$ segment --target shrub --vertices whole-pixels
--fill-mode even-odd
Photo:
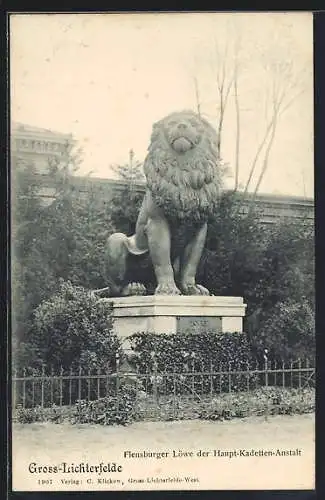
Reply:
[[[243,296],[248,308],[243,326],[250,337],[250,343],[255,350],[266,347],[282,356],[302,357],[313,356],[314,342],[311,338],[310,311],[313,316],[314,300],[314,228],[310,222],[299,219],[282,218],[272,225],[261,224],[261,215],[255,207],[251,207],[247,215],[240,213],[241,198],[239,194],[224,193],[220,201],[219,211],[209,225],[207,243],[201,261],[199,272],[199,280],[216,295],[224,295]],[[294,323],[295,313],[291,314],[290,324],[278,331],[278,310],[282,307],[287,307],[290,301],[296,309],[302,304],[307,322],[305,336],[300,326]],[[261,330],[267,327],[267,333],[261,339]],[[286,345],[289,349],[280,349],[281,345]],[[265,337],[268,345],[263,345]],[[293,333],[298,329],[298,334]]]
[[[119,388],[117,393],[108,395],[95,401],[79,400],[72,406],[60,406],[53,405],[49,408],[45,408],[39,405],[33,408],[25,408],[18,406],[13,416],[15,422],[25,424],[39,422],[48,422],[61,423],[64,421],[72,423],[111,425],[116,424],[125,425],[133,421],[136,416],[135,409],[136,391],[132,386],[124,385]]]
[[[268,349],[271,358],[281,360],[289,360],[297,358],[304,358],[314,359],[315,353],[315,315],[312,306],[305,300],[299,302],[288,299],[286,301],[277,303],[268,313],[264,319],[260,321],[259,330],[250,338],[257,355],[261,353],[264,348]]]
[[[142,372],[152,370],[154,361],[158,363],[158,370],[171,371],[174,369],[179,371],[183,368],[194,367],[196,371],[200,371],[200,368],[209,369],[211,366],[216,367],[223,363],[233,363],[237,366],[250,360],[250,350],[248,341],[245,333],[219,333],[207,331],[203,333],[188,332],[171,335],[167,334],[142,333],[136,333],[129,337],[129,339],[133,353],[133,360]]]
[[[83,369],[100,368],[107,368],[114,365],[116,352],[121,348],[119,340],[112,330],[112,321],[111,306],[99,300],[81,287],[75,287],[69,282],[61,282],[60,290],[48,300],[42,302],[35,312],[33,328],[28,339],[27,345],[21,344],[17,356],[21,363],[38,368],[43,364],[57,372],[61,369],[77,369],[81,365]],[[27,346],[26,353],[30,355],[31,359],[23,359],[23,353]]]
[[[19,405],[13,415],[13,418],[15,422],[24,424],[29,423],[51,421],[49,422],[61,423],[63,419],[62,409],[54,405],[49,408],[45,408],[41,406],[37,406],[33,408],[24,408]]]
[[[246,370],[251,360],[250,350],[246,334],[204,332],[206,333],[181,333],[174,335],[162,335],[139,333],[132,335],[129,339],[133,353],[129,360],[135,365],[140,373],[152,372],[154,370],[171,373],[188,372],[187,380],[189,381],[191,372],[207,372],[233,369],[240,370]],[[194,381],[189,382],[192,388],[205,392],[211,390],[211,377],[201,376],[196,376]],[[240,390],[247,387],[247,375],[238,374],[231,377],[231,390]],[[229,377],[225,375],[221,377],[217,376],[213,380],[213,384],[222,390],[229,390]],[[250,384],[255,380],[254,375],[249,376]],[[169,385],[174,384],[171,377],[170,382],[166,381]],[[183,380],[177,380],[181,384]]]
[[[199,418],[206,420],[222,420],[236,418],[241,418],[253,415],[288,415],[309,413],[315,411],[315,392],[311,389],[302,390],[292,389],[274,388],[267,388],[259,389],[250,393],[224,394],[219,395],[201,411]]]
[[[94,424],[109,425],[116,424],[125,425],[132,422],[135,417],[135,410],[136,392],[134,388],[126,386],[121,388],[120,389],[117,395],[112,395],[93,401],[86,401],[82,400],[77,402],[75,406],[74,419],[74,423],[81,423]]]

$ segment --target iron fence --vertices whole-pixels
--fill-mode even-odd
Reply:
[[[36,407],[49,408],[54,405],[61,407],[74,405],[78,400],[95,401],[108,396],[117,396],[121,388],[127,386],[133,388],[137,402],[146,399],[151,400],[153,405],[158,405],[170,398],[176,399],[181,397],[189,400],[212,399],[219,393],[249,392],[264,387],[275,387],[303,389],[315,387],[315,368],[309,361],[273,362],[265,359],[263,363],[247,361],[239,367],[229,362],[215,366],[211,361],[209,369],[198,370],[196,365],[188,365],[186,369],[159,371],[155,362],[151,371],[141,372],[136,369],[124,369],[118,366],[114,372],[99,370],[84,370],[81,366],[77,371],[61,369],[58,373],[43,367],[40,372],[26,368],[18,372],[13,372],[12,383],[13,398],[12,403],[13,409],[20,408],[32,408]]]

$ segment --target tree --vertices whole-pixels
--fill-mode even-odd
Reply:
[[[236,118],[235,164],[235,192],[238,188],[239,176],[240,125],[240,109],[238,85],[239,85],[240,70],[242,65],[243,54],[241,50],[241,43],[242,39],[240,26],[233,20],[227,24],[226,36],[218,38],[214,38],[212,42],[212,52],[207,57],[206,64],[211,70],[211,80],[214,84],[215,100],[212,106],[216,112],[215,126],[218,136],[220,157],[223,159],[222,142],[226,112],[231,98],[234,98]],[[190,73],[194,88],[196,107],[199,116],[210,116],[203,110],[208,108],[207,101],[200,89],[200,84],[198,76],[199,72],[198,68],[202,65],[201,59],[194,54],[192,58]],[[231,92],[233,89],[233,96]]]
[[[12,225],[11,267],[12,273],[12,323],[13,339],[14,347],[29,329],[31,324],[31,312],[39,303],[43,299],[49,296],[54,286],[54,276],[39,246],[39,230],[43,223],[43,208],[39,192],[39,186],[36,171],[33,165],[12,159]]]
[[[205,253],[203,259],[202,267],[204,284],[216,295],[223,295],[244,296],[249,304],[254,308],[254,294],[251,287],[258,279],[262,270],[262,254],[265,244],[265,236],[260,224],[259,214],[257,210],[247,215],[239,214],[237,209],[240,198],[238,194],[233,192],[225,192],[222,196],[218,211],[210,222],[208,228],[208,233]]]
[[[245,322],[245,329],[249,336],[253,348],[260,353],[266,346],[279,356],[298,354],[311,355],[313,348],[310,338],[314,334],[311,327],[314,310],[314,238],[312,225],[299,220],[280,220],[269,228],[261,224],[259,212],[255,209],[246,214],[239,214],[237,208],[240,198],[238,194],[231,192],[223,195],[218,212],[210,223],[206,247],[199,270],[201,282],[216,295],[243,296],[247,306]],[[295,319],[295,312],[300,303],[303,312]],[[304,316],[306,320],[306,331],[302,329]],[[279,311],[281,311],[281,329],[278,322]]]
[[[137,183],[141,183],[145,182],[145,178],[141,163],[135,159],[135,155],[133,149],[130,149],[129,154],[129,162],[125,164],[117,165],[112,165],[111,168],[118,176],[118,178],[128,184],[130,188],[134,188]]]
[[[144,184],[145,178],[142,168],[142,164],[134,159],[134,153],[131,148],[129,163],[115,166],[113,166],[113,170],[117,173],[119,180],[123,181],[124,187],[115,193],[112,199],[110,210],[112,221],[115,226],[116,230],[129,235],[134,233],[139,210],[143,199],[143,190],[139,188],[139,184]]]
[[[264,150],[261,169],[251,200],[252,204],[253,203],[259,190],[260,186],[269,166],[269,159],[275,139],[277,127],[280,119],[285,112],[304,91],[302,74],[303,76],[303,71],[295,72],[292,61],[271,60],[269,63],[264,64],[264,68],[266,73],[266,80],[269,84],[266,90],[266,101],[265,105],[266,109],[266,118],[267,122],[264,133],[258,146],[251,166],[249,175],[245,186],[243,198],[244,199],[249,187],[256,169],[259,160]]]
[[[58,290],[60,279],[71,280],[73,284],[95,289],[106,285],[103,265],[103,251],[106,237],[112,230],[109,208],[98,203],[99,195],[90,189],[88,195],[84,197],[75,189],[72,174],[78,167],[81,152],[74,154],[72,150],[60,162],[51,163],[51,174],[55,190],[53,203],[47,206],[43,206],[39,192],[38,178],[32,166],[26,170],[15,169],[13,224],[14,228],[12,253],[13,311],[13,336],[17,344],[26,337],[33,323],[33,313],[36,307]]]
[[[304,91],[306,86],[304,78],[305,68],[296,67],[295,60],[286,43],[282,47],[279,41],[269,49],[259,48],[257,43],[251,56],[245,52],[245,34],[236,18],[226,24],[226,30],[210,43],[213,48],[212,56],[207,56],[206,61],[199,61],[197,55],[192,56],[191,80],[193,81],[196,107],[199,114],[208,116],[204,109],[216,108],[216,128],[219,138],[220,154],[223,158],[222,148],[226,114],[233,106],[234,119],[231,123],[235,149],[234,170],[234,191],[238,191],[239,185],[242,122],[241,117],[243,109],[240,104],[244,99],[243,88],[240,83],[250,71],[252,66],[262,68],[258,76],[265,100],[265,129],[261,128],[261,137],[256,147],[256,151],[252,151],[252,161],[244,188],[243,202],[244,201],[259,168],[259,172],[251,199],[253,204],[269,166],[269,160],[274,144],[279,123],[284,114]],[[215,98],[212,105],[208,100],[208,95],[204,93],[203,86],[199,79],[199,68],[203,65],[211,70],[211,81],[215,82]],[[260,104],[256,112],[261,117],[262,111]]]

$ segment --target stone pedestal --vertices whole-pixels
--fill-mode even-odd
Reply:
[[[242,332],[242,325],[246,307],[242,297],[204,296],[170,296],[159,295],[155,296],[135,296],[118,298],[102,299],[113,303],[114,329],[118,336],[123,339],[137,332],[144,332],[160,334],[174,334],[186,331],[197,333],[201,331],[232,332]]]

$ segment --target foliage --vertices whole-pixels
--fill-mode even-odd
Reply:
[[[112,395],[93,401],[77,401],[75,406],[74,421],[76,423],[98,424],[105,425],[109,425],[116,424],[125,425],[132,422],[135,417],[135,410],[136,392],[134,388],[127,386],[122,386],[116,395]]]
[[[143,170],[142,163],[134,159],[134,151],[131,149],[129,152],[129,162],[124,164],[118,165],[111,165],[111,169],[117,174],[118,178],[126,184],[137,183],[145,182],[145,178]]]
[[[51,263],[52,269],[57,279],[62,278],[66,280],[71,280],[74,284],[90,288],[99,288],[105,286],[105,273],[102,265],[106,236],[112,231],[112,227],[109,213],[106,207],[99,206],[95,193],[90,192],[86,199],[80,199],[77,194],[72,191],[61,195],[48,209],[43,218],[43,227],[47,234],[39,235],[43,247],[42,251]]]
[[[315,318],[313,309],[307,300],[297,301],[288,299],[283,302],[277,302],[273,308],[269,310],[269,315],[264,314],[255,335],[251,340],[255,350],[260,354],[266,347],[272,359],[286,360],[299,357],[303,358],[307,356],[309,359],[313,359],[315,355]]]
[[[142,372],[152,370],[155,361],[157,364],[157,369],[163,371],[180,371],[189,365],[194,366],[195,370],[201,371],[199,368],[210,369],[212,363],[216,368],[221,363],[232,363],[239,365],[243,362],[250,360],[250,352],[247,337],[244,333],[239,334],[229,333],[203,332],[205,333],[187,332],[172,335],[168,334],[159,334],[146,333],[136,333],[129,338],[133,355],[132,362],[137,364],[138,369]]]
[[[250,336],[252,346],[260,351],[263,346],[268,348],[274,357],[289,359],[293,357],[314,357],[315,335],[314,319],[315,315],[314,242],[314,234],[312,225],[301,221],[292,221],[280,221],[267,232],[265,238],[265,246],[262,256],[262,269],[258,281],[252,284],[255,297],[248,309],[247,330]]]
[[[62,408],[60,408],[55,405],[49,408],[45,408],[39,405],[33,408],[24,408],[20,406],[16,410],[13,415],[14,420],[18,423],[25,424],[37,422],[41,422],[48,421],[57,423],[61,423],[63,420]]]
[[[120,345],[116,336],[112,331],[112,325],[111,306],[101,301],[82,288],[72,286],[70,282],[61,282],[59,291],[49,299],[41,303],[36,310],[34,316],[33,327],[26,342],[21,343],[16,354],[16,361],[19,366],[32,366],[39,367],[44,364],[48,366],[52,366],[54,370],[71,368],[76,369],[81,365],[84,369],[91,368],[107,368],[115,362],[115,355]]]
[[[116,424],[125,425],[132,422],[136,416],[135,410],[136,392],[134,388],[127,385],[121,385],[117,393],[92,401],[79,400],[72,406],[67,406],[61,407],[54,405],[50,407],[43,407],[39,405],[33,408],[23,408],[20,405],[14,413],[14,420],[19,423],[31,423],[48,421],[58,423],[66,422],[86,424],[92,424],[111,425]]]
[[[12,164],[12,219],[11,223],[12,237],[11,255],[12,259],[12,323],[14,344],[18,342],[31,327],[31,313],[38,304],[52,293],[56,286],[55,279],[49,263],[40,246],[39,230],[43,223],[43,207],[38,193],[39,187],[35,169],[32,164],[23,165],[19,162]]]
[[[228,420],[234,418],[241,418],[253,415],[259,416],[278,415],[288,415],[310,413],[315,411],[315,392],[311,389],[300,390],[296,389],[287,389],[270,387],[257,390],[249,393],[221,394],[214,398],[210,405],[206,405],[200,413],[199,418],[206,420]]]
[[[13,327],[13,342],[15,346],[29,337],[33,322],[33,313],[42,301],[47,300],[54,293],[58,291],[60,279],[71,280],[74,284],[90,288],[99,288],[106,285],[105,272],[102,266],[105,239],[112,230],[109,209],[98,202],[98,193],[89,188],[86,198],[75,189],[72,174],[78,166],[79,160],[78,154],[71,152],[61,163],[53,162],[49,165],[54,192],[52,203],[45,207],[39,192],[39,178],[32,164],[22,169],[20,164],[13,165],[13,215],[12,220],[13,234],[12,259]],[[84,181],[86,188],[88,182],[86,177]]]
[[[311,413],[315,411],[315,391],[311,389],[288,389],[273,387],[267,387],[248,392],[224,393],[215,395],[212,400],[208,397],[197,400],[183,396],[165,398],[160,401],[160,406],[155,416],[157,420],[166,421],[170,420],[195,419],[218,421],[256,416],[290,415]],[[25,408],[19,407],[14,413],[14,421],[22,424],[47,421],[56,423],[67,422],[73,423],[111,425],[116,424],[125,425],[145,417],[152,405],[151,399],[143,399],[137,402],[138,411],[136,408],[136,393],[134,388],[126,385],[120,387],[118,394],[108,396],[95,401],[79,400],[72,406],[60,407],[53,405],[47,409],[40,406],[33,408]]]
[[[238,208],[240,199],[238,194],[226,193],[222,198],[218,212],[210,223],[206,247],[199,270],[199,281],[206,286],[216,295],[243,296],[247,307],[245,327],[250,339],[251,346],[260,353],[266,347],[272,350],[275,356],[287,358],[289,355],[305,357],[313,353],[314,277],[314,236],[312,224],[301,220],[283,219],[267,227],[261,224],[259,211],[253,207],[247,215],[240,215]],[[296,317],[294,311],[299,308],[302,303],[302,309]],[[290,316],[285,321],[284,312],[285,308]],[[281,324],[279,324],[278,315],[281,308]],[[303,321],[307,322],[303,330]]]
[[[137,219],[143,198],[143,193],[141,189],[139,191],[139,185],[145,181],[142,164],[139,162],[134,160],[134,154],[131,149],[129,163],[117,165],[111,167],[118,176],[119,180],[123,181],[124,186],[121,190],[114,193],[110,209],[111,217],[113,223],[117,231],[122,232],[129,235],[134,233]]]
[[[262,259],[264,231],[259,222],[259,212],[255,210],[246,215],[241,215],[238,210],[239,200],[236,193],[227,192],[222,195],[218,209],[213,218],[209,223],[206,247],[199,271],[200,278],[213,294],[218,295],[244,296],[250,304],[253,293],[250,294],[251,285],[259,279],[262,269]]]
[[[11,182],[12,186],[11,197],[14,202],[12,205],[12,231],[14,235],[18,237],[16,233],[17,230],[21,224],[31,224],[38,215],[41,207],[41,201],[38,192],[39,187],[38,184],[37,172],[33,164],[26,163],[18,159],[19,160],[13,161],[11,172]]]

